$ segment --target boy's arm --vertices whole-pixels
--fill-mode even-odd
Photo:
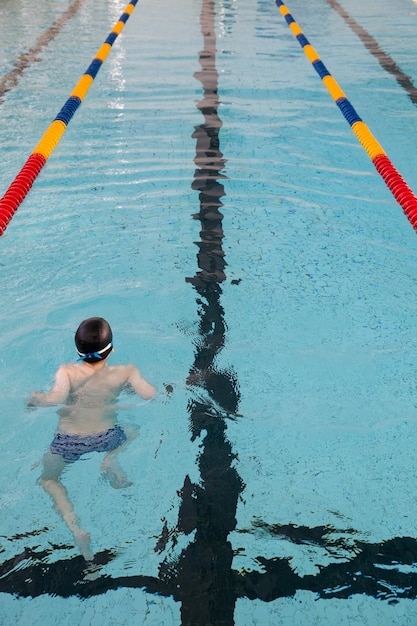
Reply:
[[[127,382],[132,386],[136,393],[144,399],[150,399],[154,397],[157,391],[157,389],[143,378],[142,377],[139,371],[136,367],[132,365],[130,369],[128,380]]]
[[[60,366],[56,373],[53,386],[50,391],[46,393],[38,392],[32,392],[27,404],[30,406],[46,406],[62,404],[68,397],[70,390],[70,380],[65,366]]]

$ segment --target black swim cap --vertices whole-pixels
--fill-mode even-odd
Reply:
[[[112,331],[107,321],[99,317],[93,317],[83,321],[78,328],[75,335],[75,343],[80,359],[90,363],[94,363],[103,360],[109,355],[113,348],[112,337]]]

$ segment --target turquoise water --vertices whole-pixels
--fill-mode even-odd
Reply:
[[[285,624],[415,624],[417,583],[415,438],[417,434],[415,266],[417,261],[417,237],[317,76],[273,2],[215,2],[215,44],[200,23],[202,6],[209,24],[211,4],[140,1],[59,144],[1,239],[1,372],[2,410],[0,623],[28,624]],[[48,389],[58,364],[74,359],[73,335],[80,321],[93,314],[109,319],[115,335],[114,363],[134,362],[161,393],[148,403],[126,394],[120,398],[120,421],[138,423],[141,435],[119,457],[134,487],[117,492],[100,479],[100,454],[91,455],[66,471],[64,482],[84,527],[91,532],[96,561],[88,567],[72,544],[69,533],[37,482],[41,459],[57,426],[55,409],[24,410],[31,389]],[[0,103],[1,189],[5,190],[49,126],[127,3],[85,0]],[[320,56],[409,185],[415,190],[417,107],[327,2],[312,6],[295,0],[287,5]],[[417,5],[410,0],[354,2],[343,5],[416,84]],[[71,3],[10,1],[1,4],[1,72],[4,76]],[[217,266],[208,283],[194,277],[207,269],[202,251]],[[166,382],[175,388],[170,396],[163,393]]]

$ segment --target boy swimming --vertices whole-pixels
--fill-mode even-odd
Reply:
[[[40,481],[46,492],[50,494],[56,507],[73,535],[75,543],[86,560],[92,560],[89,533],[81,529],[66,490],[60,479],[61,473],[66,466],[88,452],[107,452],[100,469],[113,487],[122,488],[131,485],[118,463],[117,455],[137,434],[137,427],[121,428],[117,423],[116,399],[123,387],[128,386],[144,399],[152,399],[156,393],[156,388],[144,379],[134,365],[108,366],[107,361],[113,349],[112,331],[107,321],[99,317],[85,319],[76,330],[75,343],[79,357],[78,362],[61,365],[57,370],[52,388],[48,393],[32,392],[28,403],[29,407],[65,404],[58,410],[59,420],[55,436],[43,459],[43,470]]]

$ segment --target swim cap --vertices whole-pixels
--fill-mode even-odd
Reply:
[[[111,329],[107,321],[99,317],[85,319],[79,326],[75,335],[75,343],[80,359],[88,363],[94,363],[104,359],[109,355],[113,348],[112,335]]]

